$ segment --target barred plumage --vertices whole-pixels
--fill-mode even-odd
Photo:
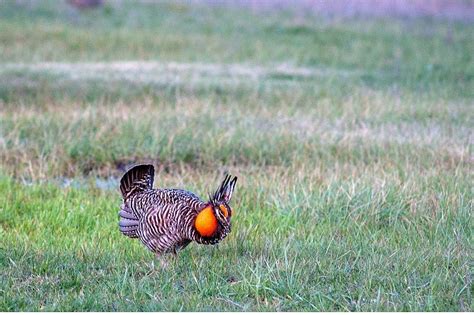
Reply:
[[[230,231],[232,210],[229,204],[237,179],[228,175],[208,202],[203,201],[193,193],[180,189],[153,189],[154,169],[153,165],[139,165],[132,168],[122,177],[120,187],[124,201],[121,206],[119,228],[122,233],[131,238],[139,238],[148,249],[157,254],[170,252],[175,253],[193,241],[202,244],[215,244],[224,239]]]

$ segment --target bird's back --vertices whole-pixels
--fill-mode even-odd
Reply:
[[[152,189],[135,194],[123,202],[125,205],[130,208],[129,212],[131,212],[139,219],[151,212],[155,211],[172,216],[179,214],[183,214],[188,212],[195,213],[205,204],[201,199],[191,192],[180,189]]]

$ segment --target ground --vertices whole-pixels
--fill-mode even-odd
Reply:
[[[196,2],[108,2],[101,8],[80,11],[58,1],[9,1],[0,3],[0,311],[26,310],[67,311],[204,310],[303,311],[365,310],[370,311],[472,311],[473,178],[474,32],[470,3],[458,1],[464,9],[451,14],[385,14],[323,14],[301,10],[255,8],[255,2],[212,6]],[[139,242],[121,236],[117,228],[120,199],[118,180],[129,164],[149,161],[157,167],[155,186],[186,188],[203,197],[215,189],[226,171],[240,177],[233,199],[233,233],[217,247],[190,245],[165,270]]]

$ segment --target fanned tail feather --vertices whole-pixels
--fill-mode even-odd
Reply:
[[[128,205],[127,200],[133,195],[137,193],[152,189],[153,188],[154,174],[154,169],[153,165],[145,165],[136,166],[127,171],[120,181],[120,188],[124,201],[119,212],[120,219],[119,224],[119,230],[125,235],[131,238],[135,238],[139,237],[138,232],[139,220]]]
[[[139,192],[147,190],[152,189],[153,185],[154,177],[154,169],[153,165],[147,165],[145,164],[136,166],[127,171],[120,181],[120,189],[124,200],[128,199],[132,195]]]

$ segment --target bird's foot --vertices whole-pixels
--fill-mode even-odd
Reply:
[[[169,255],[165,255],[157,254],[156,257],[158,260],[162,269],[167,269],[170,265],[170,260],[168,256]]]

